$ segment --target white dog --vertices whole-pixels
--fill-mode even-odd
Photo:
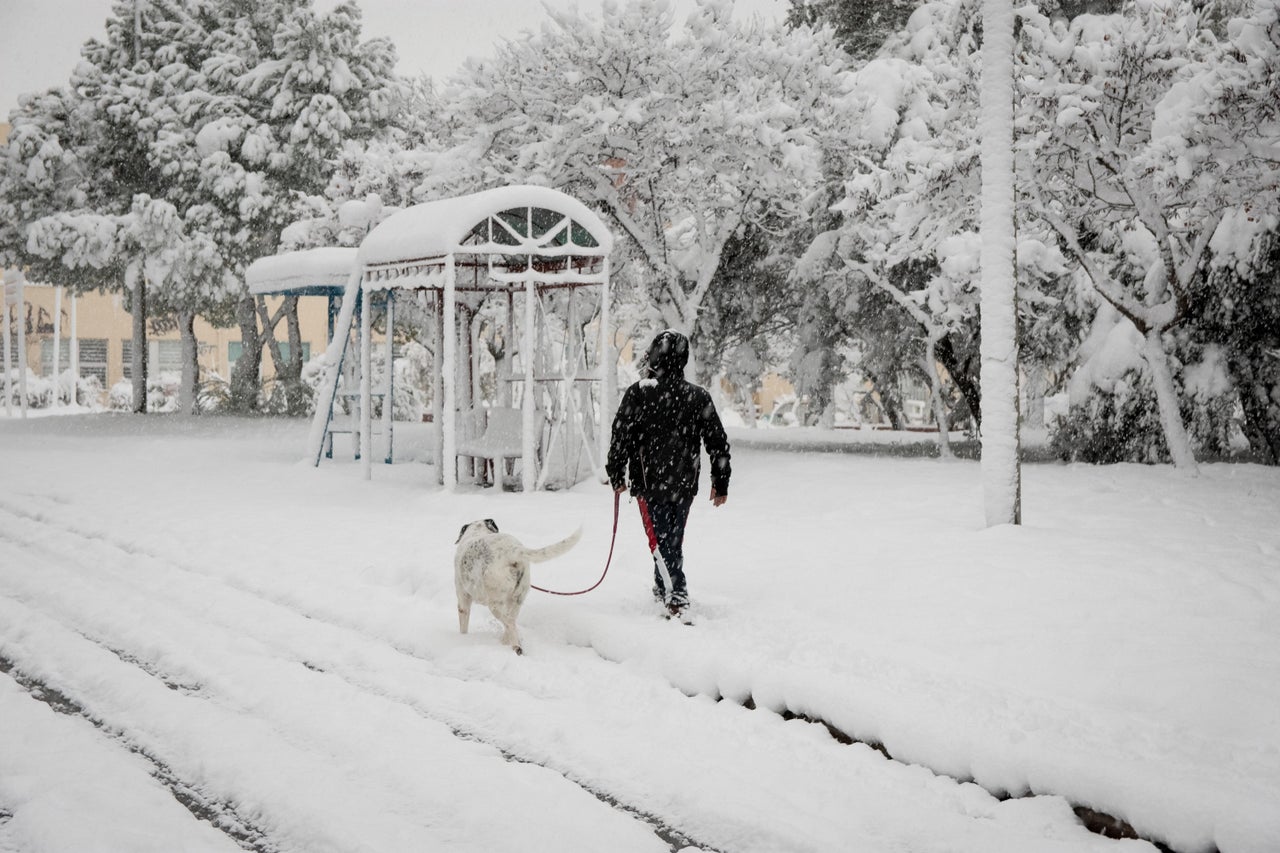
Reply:
[[[540,549],[528,549],[513,536],[499,533],[496,523],[491,518],[463,525],[456,543],[455,575],[460,633],[467,633],[472,602],[487,606],[504,627],[502,642],[510,646],[519,654],[523,653],[515,621],[530,589],[530,563],[546,561],[564,554],[577,543],[581,535],[581,529],[562,541]]]

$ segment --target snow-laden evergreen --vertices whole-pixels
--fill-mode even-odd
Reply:
[[[79,286],[127,290],[144,309],[135,316],[176,319],[189,338],[193,316],[236,312],[245,346],[232,392],[256,402],[260,340],[273,341],[274,323],[243,288],[243,269],[257,257],[276,252],[281,228],[295,218],[297,193],[318,191],[328,182],[333,158],[344,142],[370,138],[391,120],[401,98],[402,87],[393,74],[394,50],[386,40],[361,41],[359,7],[347,2],[320,16],[308,0],[276,0],[247,7],[225,0],[201,3],[197,12],[187,0],[157,0],[140,5],[121,0],[106,23],[106,37],[88,42],[66,88],[26,99],[10,118],[15,130],[0,165],[4,216],[12,225],[3,234],[2,249],[9,260],[33,264],[44,279],[59,280],[70,270]],[[301,346],[292,340],[292,377],[297,379]],[[135,371],[135,404],[145,383],[145,371]],[[194,386],[194,344],[185,347]],[[134,350],[145,353],[145,338],[136,329]],[[123,227],[133,236],[129,241],[108,236]],[[280,374],[291,374],[274,347]],[[158,205],[168,205],[165,215],[146,215]]]

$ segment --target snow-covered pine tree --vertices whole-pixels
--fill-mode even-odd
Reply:
[[[171,204],[176,214],[173,233],[189,235],[181,252],[169,245],[165,269],[183,271],[157,282],[156,309],[175,314],[186,329],[196,313],[228,314],[228,302],[236,304],[247,356],[239,363],[235,398],[245,409],[257,405],[260,307],[243,292],[243,269],[255,258],[275,251],[300,193],[319,193],[329,180],[333,158],[346,140],[372,138],[397,110],[402,88],[394,73],[394,50],[386,40],[359,41],[359,11],[353,3],[342,3],[325,15],[316,15],[309,0],[271,0],[250,5],[234,0],[152,0],[143,5],[117,0],[103,38],[86,43],[67,92],[28,101],[15,117],[18,133],[5,158],[6,197],[22,203],[15,229],[2,235],[7,252],[22,251],[26,230],[39,218],[71,210],[119,226],[131,215],[135,226],[149,220],[134,209],[136,198]],[[144,306],[151,263],[129,278],[137,305]],[[83,189],[66,194],[44,186],[62,172],[75,175]],[[41,128],[67,129],[67,140],[41,138]],[[132,260],[92,268],[122,274]],[[139,323],[135,338],[145,334],[146,309],[134,311]],[[126,282],[96,278],[96,285],[120,289]],[[145,356],[144,340],[134,345],[135,360]],[[54,228],[41,239],[46,248],[55,233],[68,233]],[[301,347],[293,346],[290,356],[297,368]],[[289,365],[279,363],[279,372],[289,377]],[[136,365],[135,384],[144,378]],[[116,241],[124,252],[130,241]]]
[[[347,144],[375,139],[396,123],[407,90],[394,74],[395,48],[385,39],[360,40],[361,15],[355,2],[340,3],[327,14],[317,14],[310,0],[277,0],[248,7],[233,0],[219,0],[219,21],[211,50],[201,65],[213,96],[202,113],[197,149],[203,179],[190,188],[193,197],[210,206],[223,224],[226,248],[236,250],[228,262],[239,278],[250,261],[278,249],[282,228],[298,218],[303,198],[322,192],[329,181],[337,156]],[[263,343],[267,344],[283,387],[286,411],[305,411],[307,390],[301,379],[301,349],[297,340],[296,308],[289,301],[272,317],[261,299],[255,300],[241,289],[235,311],[244,347],[231,384],[232,407],[244,409],[256,406],[258,367]],[[291,342],[288,360],[283,357],[273,331],[281,318],[287,318]],[[227,196],[219,192],[226,186],[237,188]]]

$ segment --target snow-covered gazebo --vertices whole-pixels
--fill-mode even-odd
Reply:
[[[510,186],[414,206],[395,213],[370,230],[353,257],[347,254],[342,301],[326,356],[326,375],[319,391],[309,448],[317,464],[322,453],[352,323],[360,316],[359,405],[360,454],[367,478],[371,476],[372,440],[371,327],[374,295],[382,292],[389,308],[397,291],[417,291],[434,318],[432,336],[436,351],[432,417],[439,430],[435,458],[445,489],[456,486],[459,449],[459,400],[471,396],[458,390],[469,371],[458,354],[469,351],[469,329],[459,329],[459,310],[497,296],[506,300],[507,344],[497,380],[520,388],[522,485],[528,491],[546,482],[537,472],[538,398],[549,390],[562,402],[552,433],[580,439],[598,476],[607,451],[610,386],[609,256],[613,237],[597,215],[576,199],[556,190],[534,186]],[[272,279],[282,283],[292,262],[295,286],[330,286],[342,272],[342,255],[281,255]],[[547,313],[543,299],[560,292],[568,294],[563,358],[534,357],[547,349]],[[595,365],[585,362],[587,320],[594,322]],[[511,356],[518,306],[521,314],[518,371]],[[584,382],[596,389],[595,398],[577,391]],[[384,419],[389,418],[390,396],[384,406]]]

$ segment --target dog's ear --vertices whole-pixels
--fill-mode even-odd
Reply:
[[[496,523],[493,519],[485,519],[484,522],[485,526],[493,533],[498,533],[499,529]]]
[[[458,537],[455,541],[455,544],[459,543],[467,531],[471,524],[469,523],[462,526]]]

